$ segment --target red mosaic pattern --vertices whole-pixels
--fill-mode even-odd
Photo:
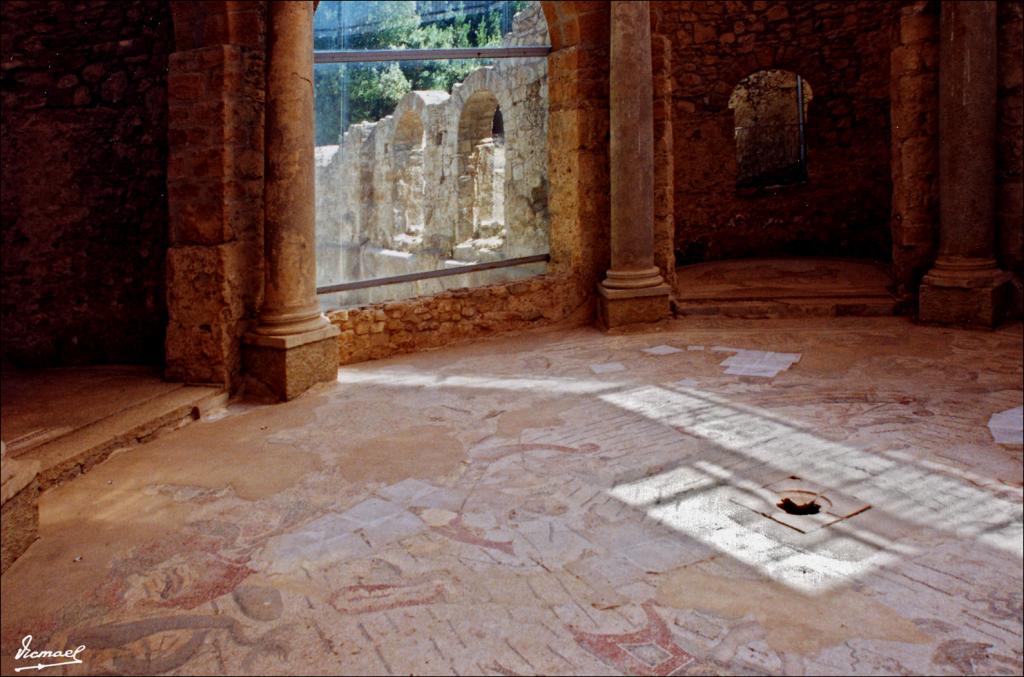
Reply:
[[[437,581],[425,581],[417,583],[401,585],[385,584],[360,584],[345,587],[333,594],[328,601],[333,608],[342,614],[359,614],[438,603],[445,601],[446,592],[442,583]]]
[[[433,531],[439,533],[452,540],[489,549],[497,550],[513,556],[514,552],[513,541],[498,541],[489,539],[483,536],[483,530],[465,525],[460,515],[446,525],[437,527],[433,527]]]
[[[641,630],[630,633],[606,635],[593,634],[569,628],[579,644],[603,661],[626,674],[638,675],[666,676],[675,674],[682,668],[694,661],[694,657],[676,644],[666,624],[654,611],[654,601],[647,601],[642,606],[647,618],[647,625]]]

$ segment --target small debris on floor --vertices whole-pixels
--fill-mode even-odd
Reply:
[[[816,514],[820,512],[820,505],[813,500],[803,503],[797,503],[785,496],[777,505],[781,509],[788,514],[797,515],[805,515]]]
[[[648,354],[660,356],[683,352],[681,349],[670,346],[665,344],[643,349],[641,351]]]
[[[611,373],[626,370],[625,366],[621,363],[617,362],[608,362],[610,363],[592,364],[590,365],[590,369],[596,374],[600,374]]]
[[[1014,445],[1024,444],[1024,406],[1006,410],[993,414],[989,420],[988,425],[995,443]]]
[[[801,353],[779,353],[767,351],[745,350],[738,350],[736,354],[722,361],[722,365],[727,366],[725,373],[731,375],[767,377],[774,377],[800,360]]]

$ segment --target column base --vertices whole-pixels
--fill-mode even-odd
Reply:
[[[638,289],[610,289],[599,283],[598,314],[598,322],[603,328],[608,329],[631,324],[656,322],[670,316],[670,305],[669,301],[670,287],[664,284]]]
[[[923,278],[918,297],[918,320],[928,323],[993,328],[1000,323],[1006,311],[1009,300],[1009,286],[1011,275],[996,268],[981,270],[968,270],[957,268],[943,268],[940,262]]]
[[[338,338],[340,331],[336,326],[329,324],[316,330],[285,336],[267,336],[248,332],[243,338],[243,367],[246,373],[262,383],[277,397],[283,401],[294,399],[317,383],[336,379],[339,362]]]

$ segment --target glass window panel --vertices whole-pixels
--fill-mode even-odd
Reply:
[[[410,49],[466,47],[525,46],[544,46],[549,44],[547,28],[538,2],[522,0],[374,0],[370,1],[321,1],[314,16],[314,50],[366,49]],[[514,36],[512,41],[502,38],[511,32]]]
[[[315,74],[317,117],[316,166],[318,287],[548,253],[547,157],[547,62],[542,56],[510,59],[317,64]],[[542,274],[545,264],[533,264],[321,295],[325,310],[435,293],[447,289],[488,284]]]

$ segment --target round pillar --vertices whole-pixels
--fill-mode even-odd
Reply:
[[[312,2],[271,1],[268,5],[266,84],[265,239],[265,279],[264,302],[255,334],[280,336],[299,333],[324,326],[326,320],[321,314],[316,296],[315,237],[315,208]]]
[[[653,178],[654,174],[653,121],[653,93],[649,2],[612,1],[611,6],[610,93],[611,266],[599,288],[601,299],[601,320],[608,327],[660,319],[668,315],[668,288],[654,263],[654,241]]]
[[[939,323],[995,326],[1001,313],[1008,275],[998,268],[994,257],[995,229],[994,207],[995,191],[997,83],[996,4],[993,0],[980,0],[972,2],[945,2],[941,4],[939,94],[940,233],[939,252],[934,267],[924,278],[919,297],[921,320]]]
[[[282,400],[293,399],[316,382],[335,379],[339,361],[338,328],[330,324],[320,311],[316,289],[313,57],[313,1],[271,0],[268,5],[266,80],[264,205],[265,218],[264,243],[264,300],[257,326],[244,337],[243,363],[246,372],[266,386]]]

